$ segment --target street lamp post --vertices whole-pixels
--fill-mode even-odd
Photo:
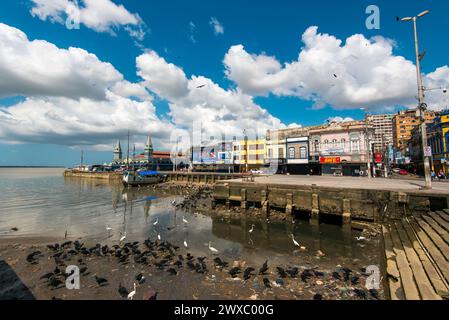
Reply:
[[[432,187],[430,168],[430,158],[427,154],[428,145],[427,140],[427,131],[425,117],[425,113],[426,105],[424,102],[424,88],[422,83],[420,62],[422,58],[419,53],[418,37],[417,30],[417,19],[422,17],[428,14],[430,10],[427,10],[422,12],[416,16],[412,17],[407,17],[400,19],[403,21],[413,21],[414,31],[415,48],[416,60],[417,80],[418,88],[418,97],[420,114],[421,122],[421,131],[422,145],[424,165],[425,181],[425,189],[431,189]]]
[[[363,109],[365,116],[365,142],[366,148],[367,166],[367,174],[369,179],[371,179],[371,166],[370,147],[369,139],[368,124],[368,115],[365,108],[361,108],[362,111]]]

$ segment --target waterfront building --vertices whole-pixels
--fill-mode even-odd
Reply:
[[[399,112],[394,116],[393,121],[393,142],[394,148],[395,162],[400,163],[406,163],[410,157],[409,143],[412,139],[414,130],[419,126],[421,122],[420,120],[419,111],[415,110],[405,110]],[[435,112],[431,111],[425,111],[425,119],[426,123],[432,123],[436,116]]]
[[[123,156],[123,154],[120,141],[119,140],[114,148],[113,159],[111,163],[112,166],[124,166],[128,165],[133,166],[144,166],[150,169],[155,170],[172,170],[173,166],[170,152],[154,151],[152,141],[150,136],[148,136],[145,145],[144,152],[135,155],[135,150],[133,150],[133,154],[129,156],[129,161],[127,155]]]
[[[368,115],[367,119],[368,119],[369,124],[373,127],[374,131],[373,136],[371,141],[372,143],[374,152],[379,152],[385,154],[389,147],[393,145],[393,122],[394,114],[379,114],[377,115]]]
[[[308,165],[309,163],[309,140],[308,136],[298,136],[300,137],[288,138],[286,139],[287,161],[287,169],[289,173],[296,174],[310,174]]]
[[[247,170],[258,169],[262,168],[265,164],[266,144],[266,139],[257,137],[254,139],[250,139],[246,136],[244,140],[238,140],[233,142],[233,157],[234,163],[239,165],[241,173]]]
[[[432,170],[438,173],[442,170],[446,174],[446,178],[449,173],[449,110],[445,110],[435,118],[433,122],[427,124],[427,138],[428,146],[430,146],[432,153],[432,157],[431,162]],[[412,164],[415,167],[418,174],[422,174],[423,160],[421,131],[419,126],[412,131],[412,138],[409,142],[409,152]]]
[[[366,174],[367,166],[367,162],[371,161],[370,150],[370,146],[367,146],[367,134],[372,136],[373,126],[366,125],[365,121],[352,121],[350,122],[332,122],[324,128],[313,129],[309,131],[310,151],[310,155],[314,160],[319,159],[320,168],[321,174],[327,174],[351,176],[357,176],[362,174]]]

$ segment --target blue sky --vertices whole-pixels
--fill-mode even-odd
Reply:
[[[396,17],[413,15],[430,8],[431,14],[419,21],[420,48],[428,50],[422,66],[423,73],[428,74],[447,64],[447,51],[449,44],[445,41],[449,27],[447,16],[449,2],[440,0],[420,1],[362,1],[358,0],[338,1],[252,1],[248,0],[210,1],[161,1],[113,0],[114,4],[123,4],[127,11],[140,17],[139,25],[146,33],[142,41],[130,36],[123,25],[115,28],[115,35],[97,30],[84,24],[77,30],[69,30],[59,23],[33,16],[30,11],[36,4],[28,0],[14,1],[0,1],[0,23],[21,30],[31,42],[36,39],[45,40],[60,49],[72,47],[81,48],[95,55],[100,61],[110,63],[128,82],[137,83],[143,81],[136,71],[136,58],[146,50],[153,50],[159,57],[183,70],[188,80],[193,75],[206,77],[225,90],[245,88],[245,79],[225,75],[224,57],[233,45],[242,45],[247,53],[275,58],[281,65],[298,60],[298,55],[304,44],[300,38],[310,26],[317,26],[319,33],[328,34],[344,41],[355,34],[361,34],[367,39],[380,35],[394,41],[393,54],[414,62],[412,24],[396,22]],[[43,138],[35,139],[22,132],[14,134],[9,129],[7,138],[0,135],[0,165],[74,165],[79,159],[79,148],[89,149],[89,139],[85,138],[85,145],[78,143],[72,134],[66,141],[59,131],[57,139],[52,139],[51,130],[47,137],[36,129]],[[339,116],[361,119],[364,115],[353,103],[337,100],[325,101],[324,107],[318,108],[310,97],[276,93],[278,88],[271,88],[262,94],[247,92],[256,104],[285,125],[296,123],[304,126],[324,123],[327,118]],[[166,119],[174,127],[183,127],[170,114],[170,104],[182,104],[165,94],[155,94],[159,89],[150,85],[146,89],[151,92],[156,117],[160,120]],[[91,145],[102,145],[87,152],[88,160],[95,162],[110,161],[110,154],[103,146],[112,144],[114,135],[108,131],[108,135],[102,134]],[[375,3],[380,9],[380,30],[368,30],[365,25],[366,18],[365,7]],[[11,91],[0,96],[0,106],[5,110],[25,100],[25,96],[15,94]],[[215,34],[210,22],[212,17],[216,18],[225,30],[222,34]],[[371,112],[383,112],[386,105],[383,101],[379,106],[370,107]],[[389,107],[393,111],[404,106],[395,100]],[[156,146],[167,149],[167,143],[159,142],[156,134]],[[143,132],[139,132],[135,139],[143,142]],[[123,139],[123,129],[115,134]],[[446,80],[439,77],[438,84]],[[274,123],[271,118],[264,123]],[[51,63],[46,68],[52,69]]]

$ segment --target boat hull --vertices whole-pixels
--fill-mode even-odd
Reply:
[[[164,178],[164,176],[162,175],[142,176],[129,173],[125,175],[124,176],[122,182],[125,187],[135,187],[147,185],[151,185],[163,182]]]

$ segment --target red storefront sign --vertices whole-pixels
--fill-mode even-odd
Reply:
[[[320,164],[337,164],[341,163],[341,158],[339,157],[320,157]]]
[[[374,156],[375,160],[375,163],[382,163],[383,159],[382,154],[380,152],[376,152]]]

